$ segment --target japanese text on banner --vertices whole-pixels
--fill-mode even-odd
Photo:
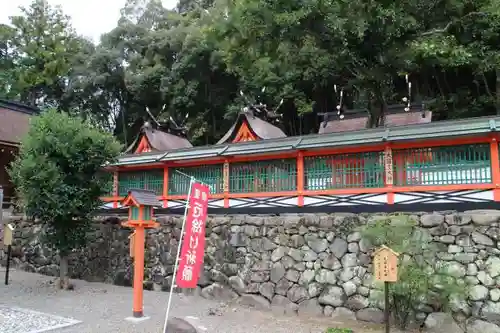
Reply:
[[[182,245],[176,282],[177,286],[181,288],[196,288],[203,262],[205,243],[205,226],[207,214],[209,187],[200,183],[194,182],[191,189],[190,194],[187,200],[188,207],[185,224],[185,232]]]

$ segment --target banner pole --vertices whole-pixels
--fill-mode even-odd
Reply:
[[[194,177],[182,172],[178,170],[173,170],[177,173],[188,178],[193,179]],[[197,179],[195,181],[202,184],[209,186],[210,186],[210,185],[204,182]]]
[[[193,183],[195,182],[195,178],[191,176],[190,179],[190,183],[188,193],[186,200],[186,206],[182,224],[181,230],[176,257],[175,261],[173,274],[167,305],[163,330],[162,333],[165,333],[167,328],[169,314],[171,306],[172,298],[173,293],[175,285],[177,272],[179,261],[180,251],[181,253],[182,242],[184,234],[184,230],[186,222],[189,206],[189,199],[191,195],[191,191]]]

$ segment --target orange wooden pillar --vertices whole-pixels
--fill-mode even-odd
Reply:
[[[133,317],[138,318],[143,317],[143,292],[144,270],[144,261],[145,231],[145,227],[139,225],[135,226],[134,239],[134,250],[134,266],[133,289]]]
[[[229,171],[230,173],[229,161],[226,159],[223,166],[223,181],[224,201],[224,208],[229,208],[229,184],[230,178]]]
[[[498,141],[496,137],[492,137],[490,143],[490,149],[491,169],[492,181],[494,189],[493,190],[494,201],[500,201],[500,159],[499,152]]]
[[[168,206],[168,189],[169,175],[169,171],[168,166],[165,166],[164,169],[163,182],[162,201],[162,206],[163,208],[167,208]]]
[[[158,223],[154,222],[153,218],[154,212],[154,207],[160,207],[162,206],[154,191],[144,190],[130,190],[123,202],[124,206],[129,207],[129,220],[122,225],[126,227],[133,228],[134,232],[131,236],[131,254],[133,254],[134,266],[133,289],[133,300],[132,315],[131,319],[139,319],[144,318],[143,307],[143,292],[145,244],[145,229],[158,227]]]
[[[298,202],[298,206],[303,208],[304,204],[304,182],[305,178],[304,169],[304,159],[303,152],[299,150],[297,158],[297,182]]]

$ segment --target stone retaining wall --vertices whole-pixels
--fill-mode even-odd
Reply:
[[[381,214],[306,214],[274,216],[211,216],[208,221],[205,266],[204,273],[199,283],[201,295],[208,298],[237,299],[244,304],[266,309],[270,307],[282,312],[332,316],[341,315],[368,321],[383,322],[383,306],[377,296],[381,292],[373,281],[371,270],[371,250],[354,229],[370,220],[380,218]],[[499,228],[500,211],[470,211],[461,213],[455,212],[413,213],[421,228],[426,228],[440,247],[437,260],[447,261],[453,274],[465,280],[469,286],[469,295],[467,303],[453,304],[453,310],[464,317],[471,316],[500,324],[500,257]],[[130,286],[132,270],[127,238],[130,231],[119,226],[119,221],[109,219],[96,225],[93,242],[83,251],[73,254],[70,269],[73,277]],[[161,228],[147,232],[145,286],[150,289],[169,290],[182,219],[177,216],[162,216],[158,218]],[[57,275],[58,256],[39,242],[40,228],[32,223],[13,217],[10,222],[16,224],[16,240],[13,252],[15,264],[28,271],[51,275]],[[437,310],[427,305],[418,316],[424,320],[428,313]]]

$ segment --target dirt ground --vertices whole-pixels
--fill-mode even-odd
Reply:
[[[74,280],[75,291],[58,291],[53,284],[54,278],[15,270],[11,272],[10,285],[3,285],[4,268],[0,268],[1,283],[0,288],[0,333],[30,333],[46,331],[58,333],[68,332],[89,333],[143,333],[148,332],[155,333],[162,332],[168,295],[164,292],[144,291],[144,312],[150,319],[135,324],[124,319],[132,314],[132,289],[99,283]],[[200,333],[206,332],[217,333],[324,333],[328,327],[351,328],[356,333],[385,333],[384,326],[345,321],[329,318],[307,318],[295,316],[282,316],[246,308],[233,304],[228,304],[204,299],[198,296],[190,296],[174,294],[171,312],[172,316],[184,318],[197,327]],[[403,333],[396,329],[391,329],[391,333]]]

